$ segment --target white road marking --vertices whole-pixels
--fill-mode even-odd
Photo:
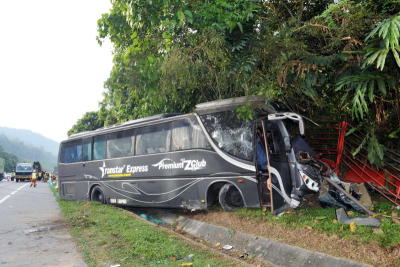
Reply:
[[[8,195],[6,196],[0,200],[0,205],[2,203],[10,197],[10,195]]]
[[[21,189],[29,184],[28,182],[27,184],[25,184],[16,189],[16,191],[22,190]]]
[[[24,187],[28,185],[29,184],[24,184],[26,185],[23,185],[18,188],[14,191],[8,195],[4,197],[0,200],[0,204],[1,204],[7,200],[10,196],[15,194],[16,193]]]

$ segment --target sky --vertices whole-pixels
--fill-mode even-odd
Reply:
[[[0,0],[0,126],[32,130],[58,142],[68,137],[67,132],[85,112],[98,110],[98,104],[101,100],[104,89],[104,82],[108,77],[112,67],[112,51],[110,42],[99,47],[96,39],[97,33],[97,20],[111,8],[110,0],[24,0],[12,1]]]

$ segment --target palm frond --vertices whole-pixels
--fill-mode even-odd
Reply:
[[[385,74],[379,73],[369,73],[363,72],[358,74],[345,76],[339,79],[339,81],[337,82],[335,91],[343,91],[344,93],[343,98],[347,98],[351,97],[352,108],[351,108],[353,116],[358,119],[362,119],[368,114],[369,110],[368,104],[374,101],[375,97],[380,96],[385,96],[394,83],[393,78]]]
[[[365,56],[363,65],[364,69],[366,66],[376,64],[377,69],[383,70],[385,65],[386,59],[390,51],[391,51],[395,60],[397,65],[400,67],[400,55],[399,57],[400,47],[399,43],[400,35],[400,14],[392,17],[384,20],[375,28],[370,32],[366,39],[370,45]],[[373,43],[378,44],[378,47],[371,44]],[[373,42],[375,41],[382,41],[383,45],[382,47],[381,42]]]

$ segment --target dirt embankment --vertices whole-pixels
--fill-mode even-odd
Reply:
[[[366,243],[354,240],[341,239],[336,235],[330,235],[324,234],[314,231],[311,226],[309,229],[291,229],[284,226],[260,219],[250,218],[244,218],[231,213],[211,211],[207,213],[199,213],[190,217],[194,219],[230,228],[234,230],[261,236],[284,243],[327,254],[338,257],[346,258],[375,266],[400,266],[400,245],[389,248],[385,248],[374,242]]]

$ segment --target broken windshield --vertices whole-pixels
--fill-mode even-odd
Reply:
[[[253,158],[253,146],[252,142],[253,138],[253,121],[247,120],[242,120],[238,119],[234,111],[223,111],[200,116],[203,123],[206,129],[216,145],[225,152],[242,159],[251,161]]]

